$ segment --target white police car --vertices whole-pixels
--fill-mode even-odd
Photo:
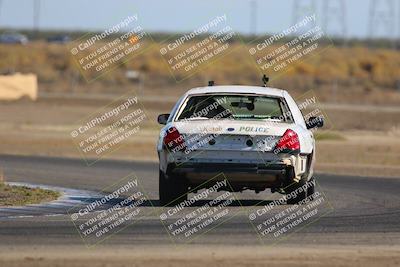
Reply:
[[[287,91],[266,87],[228,85],[230,86],[209,86],[191,89],[179,99],[170,114],[162,114],[158,116],[158,122],[163,125],[157,147],[159,158],[159,193],[161,205],[174,204],[187,198],[187,192],[222,172],[231,186],[223,189],[238,192],[248,189],[259,192],[271,187],[271,192],[291,193],[307,182],[313,179],[313,167],[315,159],[315,142],[311,129],[324,126],[322,117],[312,117],[306,122],[296,103]],[[288,203],[297,203],[314,192],[313,182],[308,188],[294,198],[288,199]]]

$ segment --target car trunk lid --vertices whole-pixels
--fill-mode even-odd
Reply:
[[[290,128],[291,124],[279,122],[267,121],[230,120],[191,120],[193,121],[175,122],[175,126],[184,138],[187,148],[193,151],[198,150],[229,150],[252,151],[269,151],[273,150],[277,142],[287,129]]]

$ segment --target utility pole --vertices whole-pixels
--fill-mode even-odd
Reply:
[[[257,34],[257,0],[251,0],[250,3],[250,34],[255,35]]]
[[[40,0],[34,0],[33,5],[33,22],[34,34],[35,38],[38,38],[39,27],[40,13]]]
[[[3,0],[0,0],[0,19],[1,17],[1,13],[3,5]]]

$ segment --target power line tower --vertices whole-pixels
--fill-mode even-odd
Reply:
[[[326,34],[332,36],[339,37],[343,38],[345,44],[347,37],[347,15],[345,1],[343,0],[323,0],[323,27]]]
[[[396,37],[395,28],[396,21],[395,6],[395,0],[371,0],[370,2],[369,19],[368,36],[370,39],[377,38],[393,38],[393,46],[394,44],[394,38]]]
[[[308,16],[313,15],[317,13],[317,9],[316,0],[293,0],[294,4],[292,21],[293,25],[302,20],[305,16],[310,15]],[[309,24],[308,26],[303,28],[302,31],[307,31],[312,28],[316,26],[315,22]]]

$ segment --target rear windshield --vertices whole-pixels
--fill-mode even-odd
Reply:
[[[192,96],[187,99],[175,120],[191,120],[214,119],[254,120],[272,120],[280,122],[292,122],[292,117],[286,103],[283,98],[269,96],[236,94],[226,95],[215,94],[217,95],[204,95]]]

